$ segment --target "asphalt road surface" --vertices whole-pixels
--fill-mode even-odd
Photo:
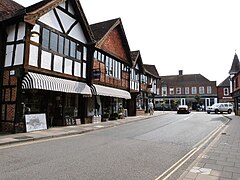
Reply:
[[[14,147],[4,148],[0,148],[0,179],[23,179],[27,180],[42,179],[52,179],[101,180],[115,179],[124,180],[152,180],[156,179],[192,149],[198,143],[216,128],[223,123],[224,119],[220,114],[209,114],[202,112],[193,112],[189,114],[177,114],[175,111],[165,115],[122,125],[79,135],[61,138],[21,144]],[[176,179],[176,175],[171,177],[172,179]]]

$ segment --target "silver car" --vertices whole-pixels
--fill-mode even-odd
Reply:
[[[220,113],[227,112],[229,114],[231,114],[233,110],[233,105],[230,103],[215,103],[217,104],[213,104],[212,106],[207,107],[207,112],[209,115],[212,111],[213,112],[217,114],[220,112]]]

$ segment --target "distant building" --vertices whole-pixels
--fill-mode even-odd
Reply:
[[[163,76],[159,76],[161,77],[161,81],[159,83],[160,91],[158,96],[155,97],[155,104],[159,103],[164,104],[172,109],[174,109],[179,105],[186,105],[191,106],[193,110],[197,109],[198,106],[206,107],[211,105],[217,102],[217,92],[216,81],[211,81],[206,78],[200,74],[188,74],[184,75],[182,70],[180,70],[178,75]]]
[[[230,76],[228,76],[225,80],[218,85],[217,88],[218,102],[233,102],[233,99],[230,92]]]

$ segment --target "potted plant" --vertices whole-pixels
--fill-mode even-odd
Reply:
[[[117,120],[118,118],[118,113],[114,112],[116,113],[112,113],[110,116],[109,120]]]
[[[110,114],[107,112],[105,112],[102,117],[102,122],[105,122],[109,120]]]

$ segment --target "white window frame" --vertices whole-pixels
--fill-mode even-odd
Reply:
[[[170,95],[174,95],[174,88],[169,88],[169,93]]]
[[[181,94],[181,89],[182,88],[178,87],[176,89],[176,94]]]
[[[207,94],[211,94],[212,92],[212,90],[211,86],[207,86]]]
[[[192,94],[197,94],[197,88],[196,87],[192,87]]]
[[[167,96],[167,87],[165,86],[166,87],[162,87],[162,96]]]
[[[199,94],[204,94],[205,93],[204,86],[200,86],[199,89]]]
[[[225,96],[229,96],[229,88],[225,88],[223,89],[224,95]]]
[[[189,87],[185,87],[185,94],[189,94]]]

